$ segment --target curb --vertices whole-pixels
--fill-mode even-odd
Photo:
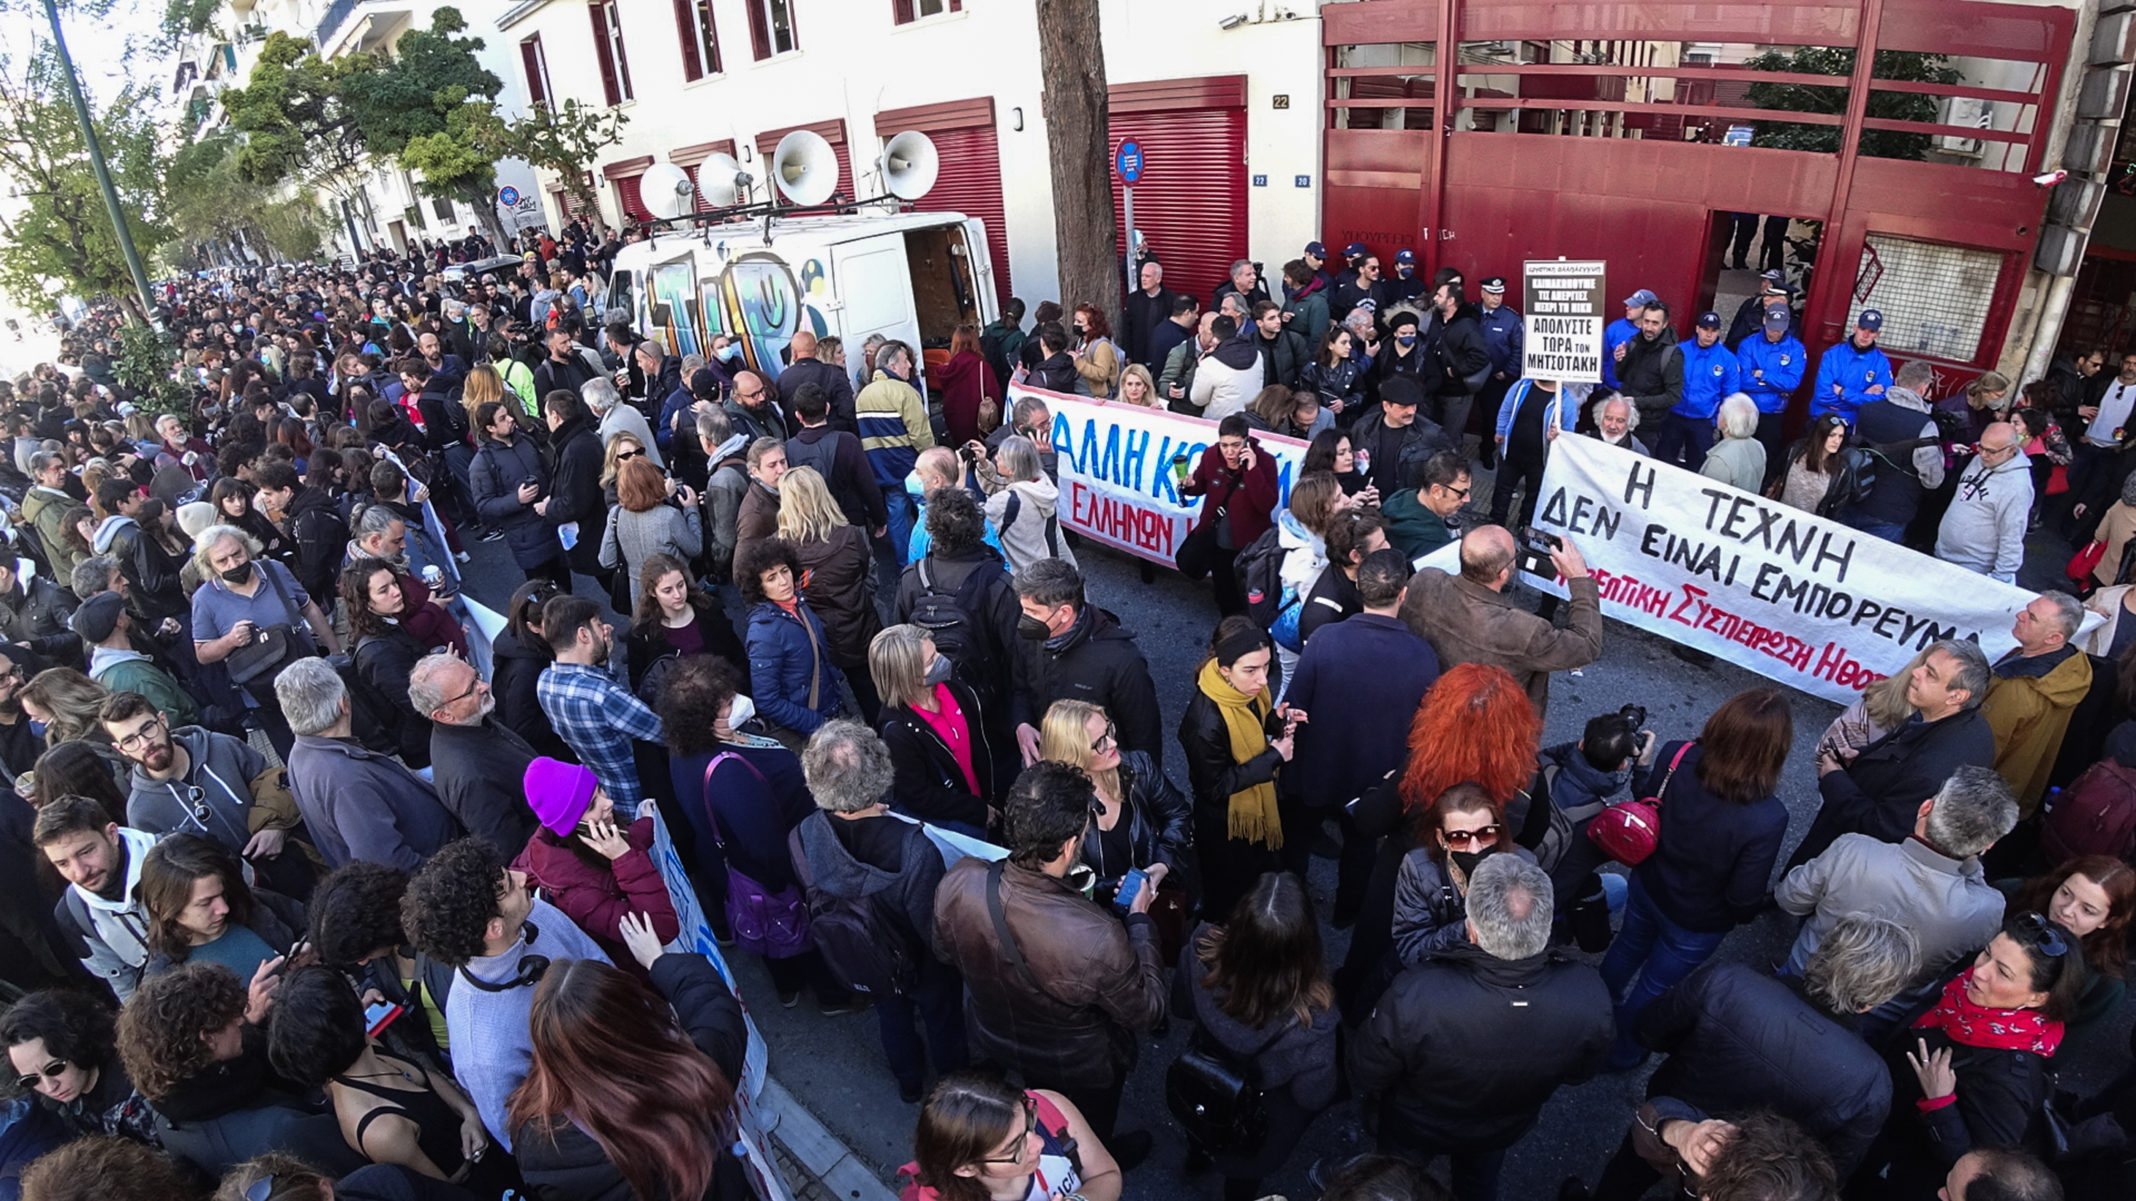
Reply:
[[[764,1132],[836,1201],[896,1201],[896,1196],[874,1173],[872,1169],[833,1134],[777,1080],[766,1079],[760,1103],[764,1112],[775,1120]],[[794,1186],[793,1190],[798,1198],[804,1190]],[[789,1181],[791,1187],[802,1182]]]

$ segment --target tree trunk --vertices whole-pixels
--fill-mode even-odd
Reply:
[[[502,254],[509,241],[498,219],[495,189],[477,189],[469,188],[465,197],[473,209],[494,251]]]
[[[1042,100],[1047,133],[1056,230],[1060,301],[1065,310],[1086,302],[1104,310],[1113,329],[1121,327],[1122,298],[1117,251],[1118,231],[1113,208],[1108,119],[1108,93],[1101,42],[1099,0],[1036,0],[1043,89]]]

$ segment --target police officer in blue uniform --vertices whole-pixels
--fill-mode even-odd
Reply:
[[[1482,410],[1485,430],[1495,429],[1499,408],[1512,385],[1522,375],[1524,326],[1521,315],[1504,304],[1506,281],[1502,276],[1490,276],[1480,282],[1481,302],[1478,321],[1491,362],[1491,373],[1477,396],[1477,404]],[[1487,438],[1481,448],[1482,463],[1487,468],[1495,466],[1496,446]]]

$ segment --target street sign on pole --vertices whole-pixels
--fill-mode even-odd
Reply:
[[[500,189],[498,200],[502,206],[509,208],[517,205],[521,195],[515,187],[506,186]]]
[[[1523,265],[1525,335],[1523,373],[1526,378],[1600,384],[1605,322],[1605,262],[1556,260],[1527,261]]]
[[[1124,183],[1130,185],[1139,182],[1144,168],[1144,159],[1139,143],[1129,140],[1121,143],[1116,153],[1115,162],[1116,170]]]

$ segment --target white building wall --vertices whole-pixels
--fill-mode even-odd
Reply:
[[[620,143],[602,153],[602,165],[649,155],[661,163],[677,147],[732,137],[746,168],[762,182],[766,173],[753,145],[762,131],[835,119],[845,122],[857,191],[872,196],[876,112],[990,95],[994,100],[1011,269],[1016,291],[1030,301],[1057,296],[1055,233],[1037,37],[1032,4],[971,0],[965,11],[894,25],[891,0],[794,0],[799,50],[754,61],[744,0],[713,0],[723,73],[685,83],[672,0],[619,0],[633,99],[620,107],[631,117]],[[1238,171],[1268,177],[1268,186],[1248,188],[1248,253],[1274,267],[1317,237],[1320,177],[1320,29],[1313,0],[1267,6],[1297,10],[1301,17],[1219,29],[1218,18],[1260,9],[1259,0],[1104,0],[1101,21],[1110,84],[1238,74],[1247,76],[1247,158]],[[605,99],[586,6],[581,0],[523,0],[485,32],[508,55],[516,89],[526,90],[518,43],[540,32],[553,96],[598,105]],[[595,170],[607,221],[620,221],[613,190]],[[559,220],[547,195],[555,180],[544,177],[540,188],[552,222]],[[1288,96],[1287,109],[1273,109],[1276,95]],[[1166,168],[1152,161],[1152,178]]]

